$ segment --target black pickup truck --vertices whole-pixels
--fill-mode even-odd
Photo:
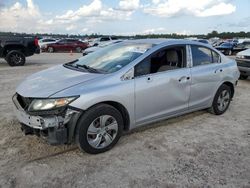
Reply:
[[[38,43],[38,39],[35,37],[26,37],[8,36],[0,36],[0,58],[4,58],[10,66],[21,66],[25,64],[26,58],[26,57],[34,55],[36,53],[40,53],[40,49]]]

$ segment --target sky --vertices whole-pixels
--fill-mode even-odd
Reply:
[[[109,35],[124,35],[169,33],[186,34],[206,34],[214,30],[221,32],[229,32],[250,31],[250,0],[0,0],[0,31],[15,32],[38,33],[82,34],[90,34],[95,33]]]

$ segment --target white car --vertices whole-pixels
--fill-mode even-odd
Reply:
[[[48,44],[55,43],[59,40],[51,38],[46,38],[44,39],[40,39],[38,42],[38,43],[40,47],[41,48],[42,48],[46,45]]]
[[[117,40],[117,38],[115,37],[111,37],[107,36],[109,37],[102,37],[94,39],[91,43],[90,41],[90,46],[97,46],[102,44],[108,42],[115,40]]]
[[[236,60],[238,67],[239,70],[241,75],[240,78],[243,79],[247,79],[250,75],[250,49],[249,49],[242,51],[238,53],[237,52],[236,59]]]
[[[88,48],[83,51],[83,56],[87,55],[88,54],[98,50],[107,46],[118,43],[124,41],[122,40],[113,40],[115,41],[111,41],[103,43],[97,46],[93,46]]]

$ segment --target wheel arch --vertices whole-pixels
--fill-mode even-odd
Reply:
[[[86,111],[95,106],[102,104],[107,104],[113,107],[118,110],[121,114],[124,121],[124,126],[123,131],[128,131],[130,128],[130,117],[128,112],[126,108],[121,103],[114,101],[112,101],[108,100],[110,101],[105,101],[99,102],[90,106],[85,110],[82,110],[81,114],[74,119],[73,122],[73,126],[72,126],[69,134],[69,138],[68,142],[71,143],[72,143],[74,139],[76,134],[77,124],[77,123],[81,117]]]
[[[3,52],[3,56],[6,56],[8,53],[9,52],[13,50],[21,51],[25,56],[25,47],[22,45],[6,45],[4,48]]]
[[[103,102],[99,102],[89,107],[87,110],[93,107],[94,106],[102,104],[107,104],[117,109],[121,114],[124,121],[124,131],[128,131],[130,128],[130,117],[128,111],[125,107],[125,106],[118,102],[114,101],[101,101]]]
[[[223,82],[221,85],[228,85],[226,86],[230,87],[231,91],[232,91],[231,96],[232,99],[234,96],[235,91],[234,86],[234,84],[228,81]]]

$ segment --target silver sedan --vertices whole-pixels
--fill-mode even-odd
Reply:
[[[109,150],[117,143],[123,132],[154,122],[198,110],[207,109],[214,114],[219,115],[224,113],[228,108],[235,91],[235,86],[240,75],[235,61],[226,57],[214,48],[202,43],[185,40],[148,39],[127,41],[112,45],[99,50],[74,61],[39,72],[28,77],[19,85],[13,98],[17,117],[25,134],[35,134],[43,137],[51,144],[62,144],[77,143],[80,149],[93,154],[99,153]]]

